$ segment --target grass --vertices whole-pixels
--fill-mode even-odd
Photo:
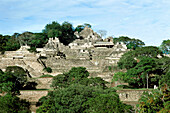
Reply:
[[[54,76],[50,75],[46,74],[47,75],[43,75],[38,78],[41,78],[52,77]]]

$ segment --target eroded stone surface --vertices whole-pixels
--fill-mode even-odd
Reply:
[[[39,77],[46,73],[42,70],[46,67],[50,67],[53,69],[53,73],[61,73],[65,72],[69,70],[73,67],[86,67],[87,70],[91,73],[95,72],[100,73],[101,76],[103,71],[107,66],[112,66],[116,65],[120,58],[124,53],[128,51],[125,44],[121,43],[113,44],[113,42],[110,38],[102,42],[102,38],[95,32],[90,28],[86,27],[84,27],[86,28],[79,33],[75,33],[77,37],[77,39],[71,43],[67,46],[66,46],[61,43],[57,37],[53,38],[49,38],[49,40],[47,44],[46,44],[44,48],[37,48],[38,53],[30,53],[27,49],[31,48],[28,46],[22,46],[19,50],[15,51],[6,51],[4,55],[0,55],[0,68],[4,70],[7,66],[18,66],[22,67],[27,71],[29,72],[32,77]],[[46,59],[42,59],[43,56]]]

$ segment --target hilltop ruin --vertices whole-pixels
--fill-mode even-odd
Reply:
[[[113,42],[114,41],[109,38],[104,40],[95,32],[90,28],[89,27],[85,27],[80,33],[76,32],[75,33],[77,39],[75,40],[67,46],[63,45],[59,40],[57,37],[51,38],[49,38],[48,42],[45,46],[44,48],[37,48],[38,53],[31,53],[28,51],[29,47],[27,46],[22,46],[19,50],[15,51],[7,51],[2,55],[0,57],[0,68],[4,70],[8,66],[18,66],[22,67],[30,73],[30,76],[34,77],[38,77],[46,73],[42,70],[46,67],[51,67],[53,71],[53,73],[61,73],[65,72],[69,70],[73,67],[86,67],[89,72],[91,73],[95,72],[98,73],[102,73],[105,68],[109,66],[115,66],[123,54],[128,51],[128,50],[125,44],[121,43],[114,44]]]

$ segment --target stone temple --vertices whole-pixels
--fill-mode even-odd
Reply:
[[[123,54],[128,51],[128,50],[125,44],[121,43],[114,44],[112,39],[108,38],[103,41],[103,39],[95,32],[90,28],[86,27],[80,33],[76,32],[75,33],[77,39],[75,40],[67,46],[63,45],[59,40],[57,37],[51,38],[49,38],[48,42],[45,46],[44,48],[37,48],[38,53],[31,53],[26,49],[30,49],[29,48],[28,46],[22,46],[19,50],[15,51],[7,51],[2,55],[0,55],[0,69],[6,70],[4,69],[8,66],[18,66],[22,67],[29,72],[30,76],[33,77],[38,77],[47,73],[42,70],[46,67],[51,67],[54,75],[65,72],[69,70],[73,67],[86,67],[87,70],[91,73],[96,73],[98,77],[99,76],[104,74],[104,69],[108,67],[109,66],[115,66]]]

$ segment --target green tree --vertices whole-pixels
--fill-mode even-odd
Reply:
[[[43,29],[43,33],[47,34],[47,36],[51,38],[52,37],[57,37],[61,36],[62,32],[61,31],[61,27],[59,23],[54,21],[50,24],[48,24],[46,25],[44,31]]]
[[[89,24],[85,23],[82,25],[78,25],[75,29],[75,31],[78,31],[78,33],[82,31],[86,26],[90,28],[93,27]]]
[[[41,105],[37,111],[37,113],[48,112],[54,112],[52,113],[61,112],[69,112],[67,113],[76,112],[82,112],[83,110],[82,105],[86,100],[92,96],[93,96],[92,92],[94,91],[93,88],[77,84],[73,85],[68,86],[70,87],[60,89],[55,91],[47,97],[48,99],[44,101],[42,105]]]
[[[0,75],[5,73],[0,69]]]
[[[119,111],[124,111],[125,107],[122,106],[121,105],[123,105],[115,91],[115,90],[110,89],[106,89],[104,90],[101,88],[94,87],[90,86],[87,86],[79,84],[73,84],[66,88],[62,88],[49,93],[47,96],[40,99],[42,104],[37,111],[37,113],[49,112],[53,112],[54,113],[58,112],[65,113],[63,112],[72,113],[82,113],[88,111],[90,111],[89,110],[88,106],[92,107],[89,109],[95,109],[94,107],[90,106],[90,101],[94,100],[98,102],[98,101],[101,101],[96,99],[99,99],[97,98],[104,99],[102,102],[98,103],[94,103],[96,104],[95,107],[97,108],[98,105],[104,107],[105,111],[106,112],[117,110],[119,108],[119,109]],[[106,106],[101,104],[106,104],[106,102],[110,102],[107,105],[107,107],[105,107],[104,106]],[[97,110],[99,110],[98,108]],[[112,104],[113,103],[115,104]]]
[[[26,45],[26,44],[30,46],[31,44],[32,38],[34,34],[34,33],[27,31],[25,32],[24,32],[18,36],[18,39],[20,43],[20,45]]]
[[[43,48],[46,43],[47,43],[49,38],[47,36],[45,33],[34,33],[32,37],[31,44],[30,46],[32,47],[39,48]]]
[[[161,56],[163,56],[163,54],[159,49],[158,47],[152,46],[144,46],[146,47],[138,48],[134,51],[133,56],[138,57],[143,56],[147,56],[153,58],[158,58],[159,54]]]
[[[6,51],[5,50],[6,43],[8,39],[2,35],[0,33],[0,51],[2,52]]]
[[[124,72],[119,72],[115,73],[113,77],[112,82],[117,81],[124,81],[125,77],[126,77],[126,73]]]
[[[84,23],[85,28],[86,26],[90,28],[92,27],[90,24],[86,23]]]
[[[137,62],[133,56],[132,58],[133,51],[128,51],[130,52],[125,53],[120,59],[118,63],[117,63],[119,68],[122,69],[128,69],[132,68],[136,66]]]
[[[140,57],[144,57],[146,56],[152,58],[157,58],[157,60],[159,55],[162,56],[163,56],[161,50],[160,52],[159,48],[152,46],[147,46],[145,47],[137,48],[136,50],[127,52],[123,55],[122,56],[119,61],[118,64],[118,66],[122,69],[127,68],[125,69],[129,69],[135,67],[137,63],[138,59],[140,59]]]
[[[147,92],[144,92],[140,99],[139,100],[139,106],[138,104],[139,112],[142,113],[146,112],[149,113],[166,113],[170,112],[170,100],[169,95],[170,97],[170,93],[169,88],[168,90],[166,86],[165,86],[161,88],[161,91],[157,90],[153,90],[151,93]]]
[[[91,86],[106,88],[106,83],[108,83],[101,78],[100,77],[88,78],[89,76],[89,72],[85,69],[87,68],[81,67],[73,67],[69,72],[55,76],[56,77],[53,77],[52,85],[51,86],[56,89],[59,88],[64,88],[69,86],[69,85],[77,83],[80,84],[88,86],[88,85]]]
[[[116,44],[118,42],[122,42],[126,44],[128,44],[131,39],[129,37],[125,36],[121,36],[118,38],[113,38],[113,42]]]
[[[88,79],[88,85],[91,86],[100,87],[104,89],[106,88],[106,84],[108,84],[108,82],[107,82],[100,77],[92,77]]]
[[[82,31],[84,29],[84,25],[78,25],[75,29],[75,31],[79,32],[78,33]]]
[[[162,45],[161,43],[160,48],[163,52],[163,53],[168,54],[170,54],[170,40],[169,39],[167,40],[163,40]]]
[[[0,113],[31,113],[30,109],[29,111],[30,105],[30,103],[25,100],[23,100],[19,99],[17,96],[9,95],[11,94],[7,94],[4,96],[0,96]]]
[[[169,72],[167,73],[166,74],[161,76],[161,78],[159,82],[160,87],[164,85],[166,85],[169,89],[170,85],[170,73]]]
[[[49,73],[52,73],[52,69],[49,67],[47,67],[43,69],[45,71]]]
[[[100,94],[94,98],[89,99],[89,100],[82,105],[86,108],[84,112],[89,113],[122,113],[126,112],[127,113],[127,112],[131,113],[132,111],[132,106],[129,105],[129,106],[122,103],[119,98],[117,94],[114,92],[110,94]]]
[[[72,24],[68,22],[63,22],[61,26],[61,30],[62,34],[59,38],[60,42],[61,42],[66,45],[67,45],[72,42],[76,39],[76,36],[74,34],[74,28]]]
[[[53,79],[52,83],[52,87],[56,88],[61,87],[67,87],[71,84],[78,83],[82,83],[83,85],[88,84],[88,80],[87,77],[89,76],[89,72],[85,69],[87,68],[81,67],[73,67],[69,72],[55,76]]]
[[[0,92],[3,93],[4,92],[9,93],[13,95],[19,94],[19,87],[20,87],[18,82],[16,81],[17,79],[16,75],[15,77],[13,73],[7,72],[8,73],[0,74]]]
[[[134,49],[135,51],[136,48],[144,46],[146,44],[144,42],[138,39],[131,39],[129,43],[127,44],[127,48],[130,49]]]
[[[111,88],[107,88],[105,84],[107,83],[102,78],[98,77],[92,78],[88,78],[89,76],[89,72],[83,67],[73,67],[69,72],[62,74],[53,77],[52,86],[54,89],[54,91],[49,92],[47,96],[42,97],[37,104],[37,105],[41,106],[37,109],[37,113],[50,112],[56,113],[57,112],[65,112],[72,113],[87,112],[92,110],[93,109],[97,111],[101,110],[96,106],[103,106],[103,110],[105,110],[105,112],[118,112],[118,108],[120,113],[122,111],[127,111],[131,110],[131,107],[124,104],[120,101],[115,89]],[[94,108],[90,102],[93,101],[97,102],[95,107]],[[103,101],[98,103],[99,99],[104,99]],[[107,107],[105,107],[105,104],[107,104]]]
[[[18,67],[9,67],[7,68],[5,73],[1,73],[0,76],[0,90],[1,92],[5,92],[13,95],[19,94],[19,90],[23,88],[24,84],[25,86],[27,79],[27,75],[26,77],[25,72],[22,68]]]
[[[1,45],[0,46],[0,50],[1,52],[10,51],[14,51],[20,48],[20,45],[18,40],[16,36],[17,34],[18,36],[18,33],[14,33],[12,36],[6,35],[5,36],[1,35],[0,36],[0,41]]]
[[[67,84],[68,79],[66,75],[64,74],[60,74],[58,75],[53,77],[52,83],[51,86],[52,87],[55,89],[59,88],[63,88],[68,86],[68,82]]]
[[[18,37],[17,38],[17,33],[14,33],[7,41],[5,47],[4,46],[6,52],[7,51],[14,51],[20,48],[19,40],[17,39]]]
[[[161,57],[163,58],[156,59],[157,64],[158,68],[157,66],[159,72],[157,73],[159,74],[163,74],[170,73],[170,57]]]
[[[19,89],[22,89],[25,84],[26,84],[27,80],[27,74],[25,70],[21,67],[17,66],[9,66],[6,68],[6,72],[11,73],[16,77],[16,82],[18,82],[18,85]]]
[[[66,45],[67,45],[74,40],[75,40],[76,36],[75,38],[74,31],[74,29],[71,23],[67,22],[63,22],[61,26],[58,22],[53,21],[51,24],[48,24],[46,25],[44,31],[43,29],[43,33],[48,34],[46,35],[50,38],[58,37],[61,43],[65,44]]]
[[[144,46],[146,44],[144,42],[138,39],[133,39],[135,38],[132,39],[126,36],[121,36],[118,38],[113,38],[113,41],[116,45],[117,42],[121,42],[125,43],[128,49],[134,49],[135,51],[136,48]]]
[[[123,80],[125,82],[129,83],[129,85],[136,87],[146,87],[149,81],[149,84],[152,84],[151,78],[151,74],[155,74],[157,71],[157,67],[156,63],[154,59],[149,57],[140,57],[139,61],[136,65],[135,67],[128,69],[126,73],[122,73],[122,72],[117,73],[115,77],[113,77],[113,80]],[[155,76],[153,77],[152,78],[157,77]],[[158,81],[157,84],[158,86]],[[150,86],[151,88],[151,85]]]

